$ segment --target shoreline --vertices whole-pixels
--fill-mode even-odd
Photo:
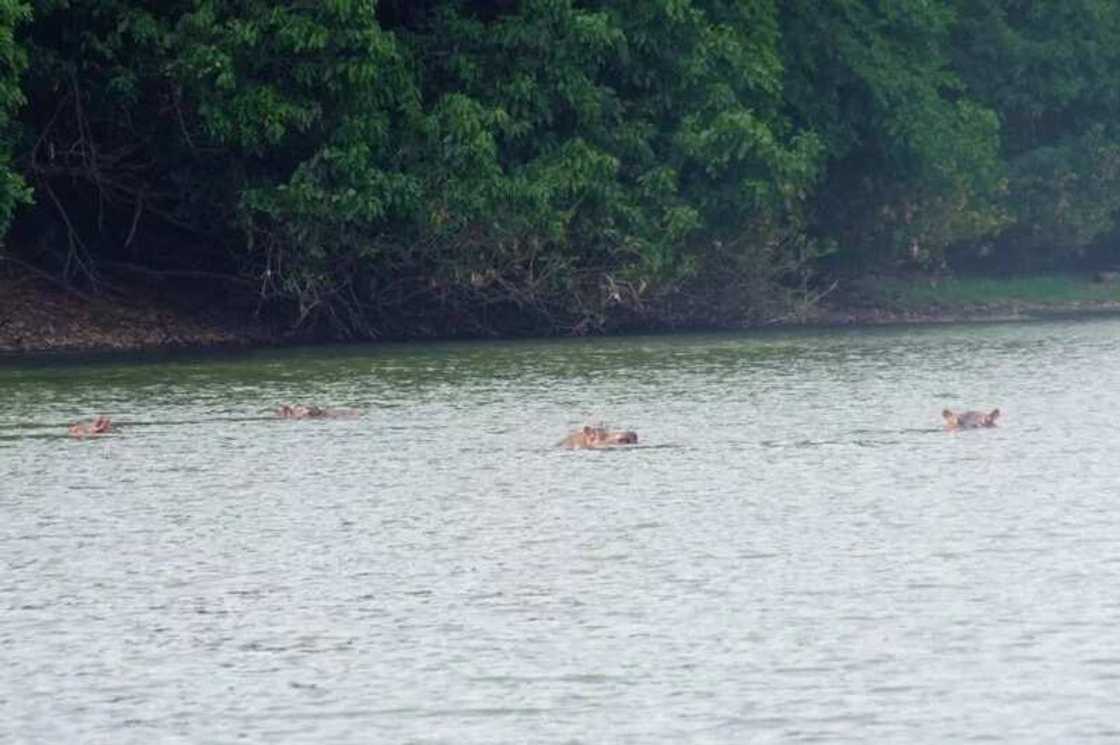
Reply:
[[[131,288],[127,297],[104,295],[91,296],[63,289],[33,278],[0,278],[0,359],[98,353],[250,348],[278,343],[281,339],[260,324],[236,319],[229,313],[205,306],[188,307],[181,296],[152,290]]]
[[[803,323],[779,324],[793,327],[818,325],[826,327],[860,326],[927,325],[969,323],[1009,323],[1120,315],[1120,302],[1103,301],[1094,303],[1076,302],[1065,304],[1025,304],[992,307],[970,306],[934,311],[894,311],[886,309],[862,309],[849,311],[838,309],[824,311],[825,320],[817,325],[811,322]]]
[[[295,339],[273,331],[260,324],[204,307],[186,307],[184,303],[149,292],[124,300],[104,296],[88,297],[35,281],[0,279],[0,361],[125,353],[218,352],[288,346],[345,343],[335,340]],[[1032,302],[998,296],[986,303],[940,303],[914,307],[872,294],[837,298],[798,316],[791,315],[757,323],[682,329],[676,331],[721,331],[969,323],[1021,322],[1051,319],[1120,315],[1120,299],[1067,299],[1051,302]]]

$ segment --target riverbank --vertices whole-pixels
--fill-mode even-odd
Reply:
[[[926,277],[870,277],[852,280],[842,286],[830,297],[811,311],[815,322],[828,325],[845,324],[940,323],[976,321],[1011,321],[1084,314],[1120,312],[1120,277],[1110,271],[1091,274],[1053,274],[1002,278],[980,277],[936,278]]]
[[[13,354],[28,353],[130,351],[149,349],[232,347],[274,343],[279,340],[261,325],[239,319],[213,305],[200,304],[190,305],[179,294],[129,288],[127,293],[115,292],[93,295],[65,289],[39,277],[0,278],[0,353]]]
[[[284,343],[284,336],[229,310],[166,292],[134,290],[93,296],[70,291],[38,278],[0,278],[0,351],[5,354],[122,351],[259,346]],[[771,320],[767,325],[841,325],[1016,320],[1100,312],[1120,312],[1120,282],[1112,275],[1046,275],[1015,278],[924,278],[871,277],[839,283],[821,302]]]

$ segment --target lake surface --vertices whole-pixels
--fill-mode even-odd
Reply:
[[[1120,319],[1031,323],[556,341],[300,349],[233,355],[0,364],[0,743],[775,743],[1120,742]],[[554,446],[572,428],[599,421],[640,432],[640,446],[610,451],[567,451]],[[358,419],[286,422],[270,415],[282,401],[360,407]],[[997,430],[943,432],[942,408],[996,408],[1005,414]],[[119,434],[80,442],[65,437],[67,422],[99,413],[113,416]]]

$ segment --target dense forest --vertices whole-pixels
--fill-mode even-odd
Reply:
[[[908,272],[1020,272],[1110,264],[1120,259],[1120,4],[1105,0],[398,0],[0,0],[0,267],[22,267],[91,294],[156,281],[280,320],[291,330],[344,337],[533,332],[585,333],[602,329],[740,323],[812,300],[847,275]]]

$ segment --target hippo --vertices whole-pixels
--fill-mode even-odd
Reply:
[[[276,415],[281,418],[292,419],[307,419],[349,417],[358,416],[359,412],[355,409],[341,408],[324,408],[314,405],[295,404],[297,405],[281,404],[276,411]]]
[[[594,427],[586,426],[572,433],[559,443],[561,446],[571,449],[605,448],[620,445],[636,444],[638,440],[637,432],[630,431],[610,431],[602,427]]]
[[[71,436],[77,438],[91,437],[100,435],[111,431],[111,420],[105,416],[98,416],[90,421],[81,421],[71,424],[68,429]]]
[[[948,409],[943,410],[942,415],[945,420],[945,428],[951,430],[996,427],[996,421],[1000,415],[1000,410],[997,408],[988,413],[976,411],[968,411],[956,413]]]

